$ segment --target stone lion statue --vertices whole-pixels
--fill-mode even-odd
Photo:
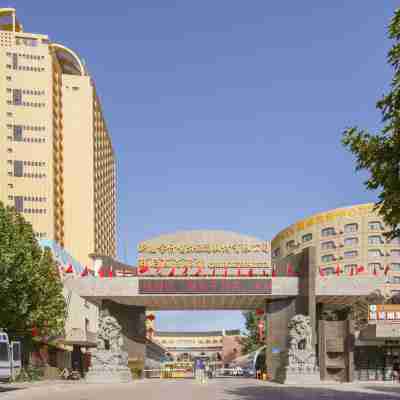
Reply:
[[[294,316],[290,321],[288,325],[289,331],[288,367],[293,370],[309,370],[307,371],[315,370],[316,366],[316,356],[312,342],[312,329],[311,320],[309,316],[299,314]]]
[[[312,351],[312,332],[311,321],[310,317],[299,314],[294,316],[290,321],[288,325],[289,331],[289,343],[291,348],[298,350],[303,350]]]
[[[99,325],[97,337],[97,349],[102,350],[108,349],[114,352],[120,352],[123,342],[122,333],[122,328],[114,317],[107,315],[101,314],[99,318]]]

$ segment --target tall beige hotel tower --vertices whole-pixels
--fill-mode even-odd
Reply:
[[[80,57],[72,50],[60,44],[51,42],[47,35],[26,33],[17,19],[15,9],[3,7],[0,12],[0,199],[4,204],[15,207],[32,224],[38,238],[53,240],[63,247],[83,265],[93,266],[89,254],[94,253],[116,257],[116,169],[113,149],[94,83]]]

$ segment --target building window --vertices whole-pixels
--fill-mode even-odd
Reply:
[[[321,230],[321,234],[323,237],[332,236],[336,234],[335,229],[336,228],[330,227],[326,228],[325,228]]]
[[[14,125],[13,128],[13,140],[16,141],[23,141],[22,132],[22,126],[18,125]]]
[[[357,264],[347,264],[345,265],[344,266],[344,271],[345,273],[349,273],[353,270],[354,273],[357,267]]]
[[[400,249],[394,249],[392,250],[391,251],[391,256],[394,257],[399,258],[400,256]]]
[[[17,212],[22,212],[24,208],[24,203],[23,196],[14,196],[14,206]]]
[[[368,244],[371,245],[377,245],[384,243],[384,242],[381,237],[381,236],[378,235],[368,236]]]
[[[400,272],[400,263],[391,263],[390,269],[393,271]]]
[[[18,55],[17,53],[13,53],[12,56],[12,65],[14,70],[17,70],[18,68]]]
[[[16,105],[21,105],[22,103],[22,94],[20,89],[13,89],[13,104]]]
[[[295,241],[293,240],[291,240],[286,243],[286,248],[289,250],[291,250],[295,248]]]
[[[322,250],[335,249],[336,247],[334,241],[326,241],[328,242],[324,242],[321,244],[321,248]]]
[[[14,160],[13,167],[14,165],[14,176],[16,177],[20,177],[24,176],[23,169],[23,162],[18,160]]]
[[[391,276],[390,279],[390,283],[397,284],[399,284],[400,282],[400,276]]]
[[[325,275],[334,275],[336,273],[335,269],[336,268],[331,267],[323,269],[324,276]]]
[[[272,251],[272,256],[275,257],[279,257],[280,255],[280,249],[279,247],[277,248]]]
[[[311,241],[313,237],[312,234],[313,233],[309,233],[302,236],[302,241],[303,243]]]
[[[327,255],[323,255],[321,258],[322,262],[330,262],[335,260],[335,256],[333,254],[329,254]]]
[[[358,224],[356,223],[349,223],[351,224],[346,224],[344,227],[344,232],[347,233],[353,233],[358,231]]]
[[[383,256],[383,254],[381,250],[379,249],[372,249],[368,250],[368,257],[379,257]]]
[[[343,253],[344,258],[354,258],[358,256],[358,251],[354,250],[350,251],[347,251]]]
[[[375,272],[381,269],[381,264],[379,263],[369,263],[368,265],[368,269],[370,273],[373,273],[375,270]]]
[[[349,238],[345,238],[344,241],[344,245],[347,246],[351,246],[358,245],[358,238],[356,237],[351,237]]]
[[[368,229],[372,231],[381,230],[382,226],[381,222],[379,221],[372,221],[368,223]]]

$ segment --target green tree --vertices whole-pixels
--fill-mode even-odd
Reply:
[[[241,344],[244,348],[242,350],[244,354],[250,353],[256,350],[265,344],[263,338],[260,338],[259,334],[258,323],[260,319],[264,319],[264,315],[258,317],[254,311],[247,311],[242,313],[245,318],[245,323],[246,331],[245,335],[241,339]]]
[[[389,38],[395,41],[388,54],[388,63],[392,66],[394,71],[389,93],[376,103],[376,107],[381,111],[383,127],[379,133],[374,134],[356,127],[347,128],[343,135],[342,142],[356,157],[356,170],[365,170],[369,172],[370,176],[364,183],[367,189],[380,191],[376,207],[386,224],[390,227],[390,231],[386,233],[388,237],[392,238],[400,235],[400,115],[400,9],[397,9],[389,25]]]
[[[39,335],[57,335],[63,332],[66,308],[63,293],[62,283],[59,277],[56,265],[49,249],[42,250],[35,237],[31,224],[25,221],[23,217],[13,209],[6,208],[0,201],[0,327],[5,328],[13,335],[21,337],[30,336],[33,326],[37,329]]]

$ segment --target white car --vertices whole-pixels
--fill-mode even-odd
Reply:
[[[232,373],[233,376],[243,376],[244,374],[244,372],[242,368],[238,366],[236,367],[234,367]]]

